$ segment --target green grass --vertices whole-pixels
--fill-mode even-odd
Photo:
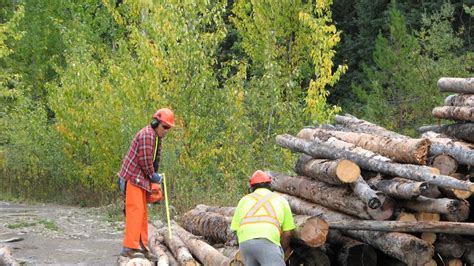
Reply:
[[[7,224],[6,227],[10,229],[15,229],[29,227],[34,226],[38,223],[34,222],[20,221],[22,222],[11,223],[13,224]]]
[[[55,222],[47,219],[42,219],[38,221],[38,223],[43,225],[46,229],[53,231],[58,231],[59,229],[59,227],[54,223]]]

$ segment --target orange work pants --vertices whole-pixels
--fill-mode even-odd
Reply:
[[[148,249],[148,214],[146,196],[146,190],[140,188],[134,185],[130,182],[127,182],[126,190],[125,203],[125,232],[123,244],[124,247],[135,249],[141,249],[139,241],[141,240],[143,245]]]

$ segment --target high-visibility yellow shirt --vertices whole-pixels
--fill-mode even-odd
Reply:
[[[275,211],[278,220],[280,224],[280,229],[272,224],[263,222],[249,223],[240,225],[241,221],[256,203],[258,201],[250,194],[243,197],[239,202],[235,210],[230,229],[237,232],[238,242],[241,243],[251,239],[261,238],[265,238],[280,246],[280,232],[289,231],[296,228],[289,204],[287,200],[277,194],[269,200],[270,203]],[[272,193],[270,190],[263,188],[259,188],[253,192],[265,197],[267,194]],[[254,215],[270,215],[262,206]]]

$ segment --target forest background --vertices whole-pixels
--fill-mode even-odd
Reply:
[[[122,200],[116,184],[116,176],[134,133],[151,121],[151,116],[157,108],[170,107],[176,112],[177,125],[164,140],[161,172],[166,172],[171,200],[179,213],[198,203],[234,205],[246,191],[248,177],[257,169],[291,172],[294,156],[275,145],[275,135],[283,133],[295,134],[304,126],[330,122],[336,113],[350,113],[398,132],[414,136],[417,126],[439,122],[432,119],[431,108],[440,104],[445,96],[438,91],[436,83],[441,76],[472,77],[474,68],[474,6],[472,1],[352,0],[230,0],[224,1],[182,0],[0,0],[0,198],[52,201],[85,206],[108,204]]]

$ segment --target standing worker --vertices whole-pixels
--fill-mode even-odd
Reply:
[[[148,250],[148,217],[147,200],[152,194],[152,188],[160,184],[162,179],[161,175],[157,173],[160,161],[162,139],[166,136],[170,128],[174,126],[174,112],[168,108],[163,108],[156,111],[150,124],[141,129],[135,136],[132,141],[127,154],[124,159],[122,166],[118,174],[121,189],[125,194],[125,229],[123,245],[120,255],[127,257],[143,257],[156,262],[156,257]],[[154,194],[157,190],[153,189]]]
[[[257,170],[252,176],[249,181],[250,189],[251,193],[243,197],[239,202],[234,214],[231,225],[231,230],[236,231],[239,244],[239,248],[242,255],[247,266],[270,266],[285,265],[284,257],[285,251],[289,249],[289,243],[292,232],[296,228],[289,204],[287,200],[271,191],[271,179],[269,175],[261,170]]]

